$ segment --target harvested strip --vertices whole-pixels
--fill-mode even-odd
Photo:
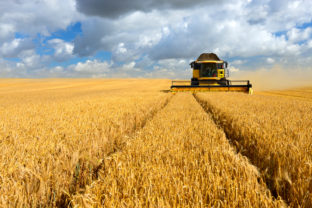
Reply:
[[[228,94],[224,93],[212,94],[206,94],[200,93],[195,96],[202,104],[206,110],[210,111],[216,121],[224,130],[233,143],[237,146],[241,153],[247,156],[253,164],[259,168],[261,173],[269,188],[275,196],[280,196],[292,207],[312,207],[312,119],[312,102],[277,96],[268,96],[258,95],[252,96],[241,94]]]
[[[191,94],[182,94],[174,95],[170,103],[152,119],[128,144],[122,151],[112,155],[104,160],[104,165],[100,173],[99,180],[88,187],[86,193],[82,195],[76,195],[72,202],[74,206],[135,207],[264,207],[280,207],[285,204],[281,201],[272,199],[270,193],[263,184],[258,184],[259,175],[257,169],[249,163],[247,159],[235,153],[223,133],[213,122],[196,101]]]
[[[150,90],[147,86],[148,92],[125,92],[121,90],[110,95],[84,86],[73,91],[61,91],[61,97],[59,91],[43,92],[38,89],[35,95],[26,94],[27,102],[14,102],[15,98],[7,97],[1,97],[4,102],[5,108],[0,110],[0,207],[63,207],[67,205],[71,196],[77,192],[83,191],[86,184],[90,184],[95,178],[100,159],[122,147],[130,135],[144,126],[147,120],[151,119],[167,102],[172,95]],[[80,91],[89,90],[87,95],[81,95]],[[45,101],[48,96],[54,101]],[[89,82],[92,87],[95,83]],[[98,84],[97,87],[104,87]]]

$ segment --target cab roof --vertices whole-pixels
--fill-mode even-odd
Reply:
[[[197,58],[196,62],[209,61],[222,61],[216,54],[212,53],[203,53]]]

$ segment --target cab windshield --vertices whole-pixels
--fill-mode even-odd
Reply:
[[[217,67],[220,67],[219,64],[213,63],[204,63],[200,64],[200,77],[217,77]]]

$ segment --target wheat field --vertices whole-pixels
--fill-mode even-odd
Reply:
[[[276,96],[271,96],[277,92],[269,92],[269,97],[261,94],[253,96],[249,96],[244,94],[238,94],[232,95],[224,93],[218,94],[207,94],[202,93],[197,95],[198,99],[215,118],[240,152],[248,157],[252,163],[256,165],[260,170],[269,187],[275,195],[282,196],[291,206],[298,207],[312,207],[312,110],[311,89],[305,90],[306,96],[301,96],[305,93],[300,92],[296,93],[293,90],[281,92]]]
[[[305,88],[277,91],[258,92],[254,95],[235,93],[181,93],[173,94],[169,92],[170,80],[144,79],[1,79],[0,87],[0,207],[289,207],[312,207],[312,92],[310,87]]]

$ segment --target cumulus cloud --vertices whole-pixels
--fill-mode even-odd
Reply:
[[[272,64],[276,62],[275,61],[273,58],[267,58],[266,61],[268,64]]]
[[[4,23],[0,23],[0,32],[1,30],[0,37],[0,43],[7,40],[12,37],[13,39],[13,36],[15,29],[14,25],[6,23],[2,22]]]
[[[0,59],[7,73],[16,73],[16,69],[32,75],[38,74],[47,76],[108,77],[147,77],[190,78],[191,74],[189,62],[204,52],[213,52],[218,54],[221,58],[229,61],[233,73],[264,67],[270,67],[277,64],[288,67],[312,65],[312,42],[312,31],[311,27],[312,13],[312,1],[298,0],[236,0],[232,1],[228,0],[198,0],[194,1],[184,0],[132,0],[127,1],[107,0],[103,1],[97,0],[85,1],[81,0],[55,1],[46,0],[32,1],[34,0],[16,1],[0,1]],[[46,38],[58,30],[66,28],[77,21],[81,22],[81,34],[70,42],[59,37],[50,37],[46,42]],[[103,61],[94,55],[101,51],[109,52],[110,56],[108,61]],[[70,65],[55,66],[62,62],[73,63],[69,60],[78,60],[81,56],[83,61]],[[16,62],[4,61],[4,58],[15,58],[20,59]],[[48,55],[37,51],[41,50],[49,51]]]
[[[78,62],[78,64],[77,65],[73,65],[71,66],[74,71],[81,73],[103,73],[108,72],[111,65],[109,63],[105,62],[101,62],[97,60],[87,60],[87,61],[83,63],[84,62]]]
[[[236,65],[241,65],[245,63],[246,61],[238,59],[239,60],[234,60],[236,61],[231,62],[231,64]]]
[[[35,47],[33,43],[30,39],[26,38],[26,39],[17,38],[10,41],[6,42],[5,42],[1,45],[0,46],[0,53],[2,57],[8,58],[13,57],[17,57],[22,51],[32,49]]]
[[[0,1],[0,58],[20,58],[21,60],[18,67],[25,65],[30,66],[39,65],[37,64],[30,64],[30,62],[40,62],[44,62],[47,58],[42,58],[38,53],[34,52],[38,44],[41,40],[38,40],[38,36],[42,37],[51,35],[51,33],[57,30],[64,29],[81,17],[81,16],[76,10],[76,4],[75,0],[62,1],[60,0],[38,0],[40,1],[27,0],[23,1],[16,0],[12,1]],[[63,55],[66,59],[67,55],[66,52],[70,46],[66,45],[64,50],[59,47],[54,49],[56,49],[55,60],[61,60]],[[29,56],[30,50],[33,54]],[[35,43],[36,39],[37,45]]]
[[[75,42],[75,53],[82,56],[94,54],[98,50],[112,51],[113,61],[131,61],[139,59],[147,55],[152,61],[156,61],[169,58],[180,59],[196,58],[201,52],[214,52],[224,58],[247,58],[257,56],[271,58],[278,60],[282,57],[294,56],[298,57],[309,49],[309,42],[301,46],[286,35],[276,35],[275,32],[287,30],[312,18],[312,11],[307,11],[311,3],[301,1],[295,4],[291,1],[284,2],[283,7],[278,7],[279,1],[275,3],[268,1],[245,1],[238,0],[234,1],[225,1],[219,4],[204,4],[200,7],[189,8],[169,5],[167,10],[161,10],[162,7],[153,7],[157,10],[136,9],[136,12],[128,13],[117,19],[90,18],[82,25],[85,36],[78,38]],[[310,29],[304,29],[304,37],[308,38]],[[97,2],[99,8],[109,2]],[[83,7],[84,3],[78,2],[78,6]],[[120,5],[116,1],[115,6]],[[127,53],[121,53],[121,45],[123,52]],[[297,36],[302,37],[299,33]]]
[[[263,25],[255,24],[251,24],[246,21],[248,14],[242,14],[236,11],[244,11],[244,5],[229,5],[228,7],[220,8],[219,10],[211,9],[211,7],[197,9],[195,14],[202,14],[200,15],[194,15],[175,23],[170,26],[170,32],[167,36],[163,36],[159,42],[151,50],[151,57],[158,59],[169,57],[174,58],[185,58],[190,57],[194,54],[198,54],[204,51],[212,51],[226,57],[241,57],[264,56],[269,56],[274,55],[278,56],[293,55],[299,55],[301,50],[300,46],[287,40],[285,36],[277,36],[265,27]],[[215,18],[220,13],[224,14],[224,18]]]
[[[126,63],[121,65],[115,64],[112,62],[105,61],[101,61],[96,59],[90,60],[90,59],[83,62],[78,62],[77,64],[73,64],[67,67],[63,68],[54,68],[53,74],[50,69],[51,74],[58,75],[62,74],[60,75],[67,77],[86,77],[99,78],[103,77],[107,78],[116,77],[139,77],[143,73],[140,69],[135,66],[135,62]]]
[[[35,34],[39,33],[47,35],[51,32],[58,29],[64,29],[71,23],[80,16],[75,10],[76,4],[75,0],[69,0],[65,1],[59,0],[38,0],[40,1],[27,0],[22,1],[16,0],[13,1],[0,1],[0,28],[4,28],[6,32],[10,34],[10,36],[14,36],[14,32],[24,33],[29,34]]]
[[[312,1],[300,0],[263,0],[257,1],[253,0],[248,3],[245,7],[244,12],[246,13],[245,17],[246,17],[249,23],[261,25],[267,30],[271,32],[287,31],[297,26],[311,21]]]
[[[58,39],[52,39],[48,41],[48,44],[54,49],[54,53],[53,56],[55,60],[60,62],[68,60],[71,58],[73,58],[73,51],[74,47],[72,43],[66,42],[64,40]]]
[[[18,57],[21,61],[16,63],[17,68],[24,70],[30,71],[34,70],[33,71],[39,70],[46,67],[51,60],[51,57],[47,55],[42,56],[38,54],[37,54],[35,50],[31,49],[32,50],[26,50],[20,53]]]
[[[230,65],[229,67],[229,71],[230,73],[235,72],[233,73],[240,71],[240,69],[234,66]]]
[[[147,77],[154,78],[162,78],[181,79],[189,79],[191,75],[192,71],[192,70],[189,65],[190,61],[192,60],[180,59],[165,59],[158,61],[153,68],[153,70],[146,72],[145,76]]]
[[[0,59],[0,76],[3,77],[12,76],[13,73],[12,72],[13,67],[11,66],[10,65],[8,62],[3,59]]]
[[[170,18],[162,16],[160,12],[154,11],[150,13],[135,12],[119,20],[110,20],[99,18],[89,18],[83,22],[82,27],[84,34],[82,37],[78,37],[74,42],[75,46],[74,53],[80,56],[89,56],[94,54],[99,50],[111,51],[113,54],[113,58],[116,61],[123,61],[126,59],[130,59],[135,60],[139,55],[143,54],[145,49],[153,46],[160,40],[162,33],[162,29],[170,20],[174,21],[178,17],[173,17],[173,13]],[[127,53],[120,53],[120,46],[127,50]]]
[[[312,34],[312,28],[310,27],[308,27],[304,29],[293,28],[287,32],[287,35],[290,41],[293,42],[298,42],[307,40],[311,38]]]

